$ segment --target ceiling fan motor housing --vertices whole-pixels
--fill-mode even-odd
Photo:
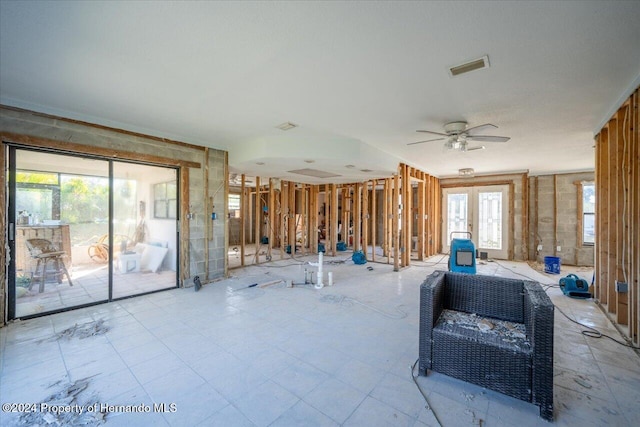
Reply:
[[[462,133],[466,130],[467,126],[467,122],[461,121],[454,121],[456,122],[451,122],[444,125],[445,132],[448,134],[457,134]]]

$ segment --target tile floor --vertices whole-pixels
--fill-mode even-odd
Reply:
[[[38,292],[39,283],[35,283],[30,291],[16,300],[16,316],[20,317],[43,313],[100,301],[108,300],[108,272],[106,266],[98,266],[94,264],[87,266],[83,265],[75,266],[70,272],[73,286],[69,286],[66,276],[60,285],[53,280],[46,281],[43,293]],[[113,278],[114,282],[113,297],[115,299],[176,286],[176,272],[168,270],[159,271],[155,273],[150,271],[132,272],[124,274],[114,268]]]
[[[77,396],[80,404],[93,400],[114,405],[174,404],[175,412],[126,413],[113,411],[106,416],[106,426],[157,425],[194,426],[435,426],[439,425],[411,379],[410,367],[418,356],[418,299],[420,282],[435,268],[446,269],[446,259],[439,258],[395,273],[387,264],[355,265],[351,262],[325,265],[325,272],[333,272],[334,286],[318,290],[302,286],[287,288],[282,284],[248,287],[254,283],[267,284],[279,279],[304,281],[304,267],[291,260],[233,271],[234,277],[204,286],[197,294],[193,288],[173,290],[16,323],[0,329],[0,399],[2,403],[38,403],[52,393],[54,383],[90,377],[88,388]],[[555,426],[640,426],[640,356],[606,339],[586,338],[579,328],[556,312],[555,359]],[[442,426],[540,426],[549,424],[538,417],[538,407],[440,374],[417,378]],[[568,315],[619,338],[617,331],[593,302],[564,297],[558,289],[550,288],[551,299]],[[541,274],[524,263],[489,263],[479,266],[479,273],[515,277],[520,273],[544,283],[556,282],[559,277]],[[103,318],[110,331],[84,339],[54,337],[70,326],[89,323]],[[17,413],[0,412],[0,425],[20,425]],[[577,270],[582,277],[591,277],[591,270]]]

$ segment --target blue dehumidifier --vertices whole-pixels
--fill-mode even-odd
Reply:
[[[449,261],[449,271],[471,274],[476,274],[476,257],[475,246],[471,239],[473,235],[469,232],[450,232],[451,243],[450,245],[451,251]],[[462,233],[468,235],[469,238],[453,238],[453,234],[457,233]]]

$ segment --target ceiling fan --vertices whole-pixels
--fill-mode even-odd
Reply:
[[[493,142],[507,142],[511,137],[485,135],[481,135],[471,132],[477,132],[482,129],[491,128],[496,128],[498,127],[490,123],[467,128],[467,122],[463,121],[455,121],[444,125],[445,133],[426,130],[417,130],[417,132],[426,133],[441,136],[437,138],[409,143],[406,145],[412,145],[441,140],[446,140],[444,148],[448,150],[456,150],[464,152],[484,149],[484,146],[468,147],[468,141]]]

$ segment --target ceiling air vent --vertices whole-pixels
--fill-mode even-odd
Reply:
[[[298,126],[298,125],[295,124],[290,122],[285,122],[275,127],[284,131],[286,131],[292,129]]]
[[[449,73],[451,77],[453,77],[476,70],[490,67],[488,56],[486,55],[481,58],[462,64],[449,68]]]
[[[341,175],[315,169],[305,168],[306,169],[302,169],[287,171],[288,173],[292,173],[309,176],[311,177],[322,178],[326,178],[337,177]]]

